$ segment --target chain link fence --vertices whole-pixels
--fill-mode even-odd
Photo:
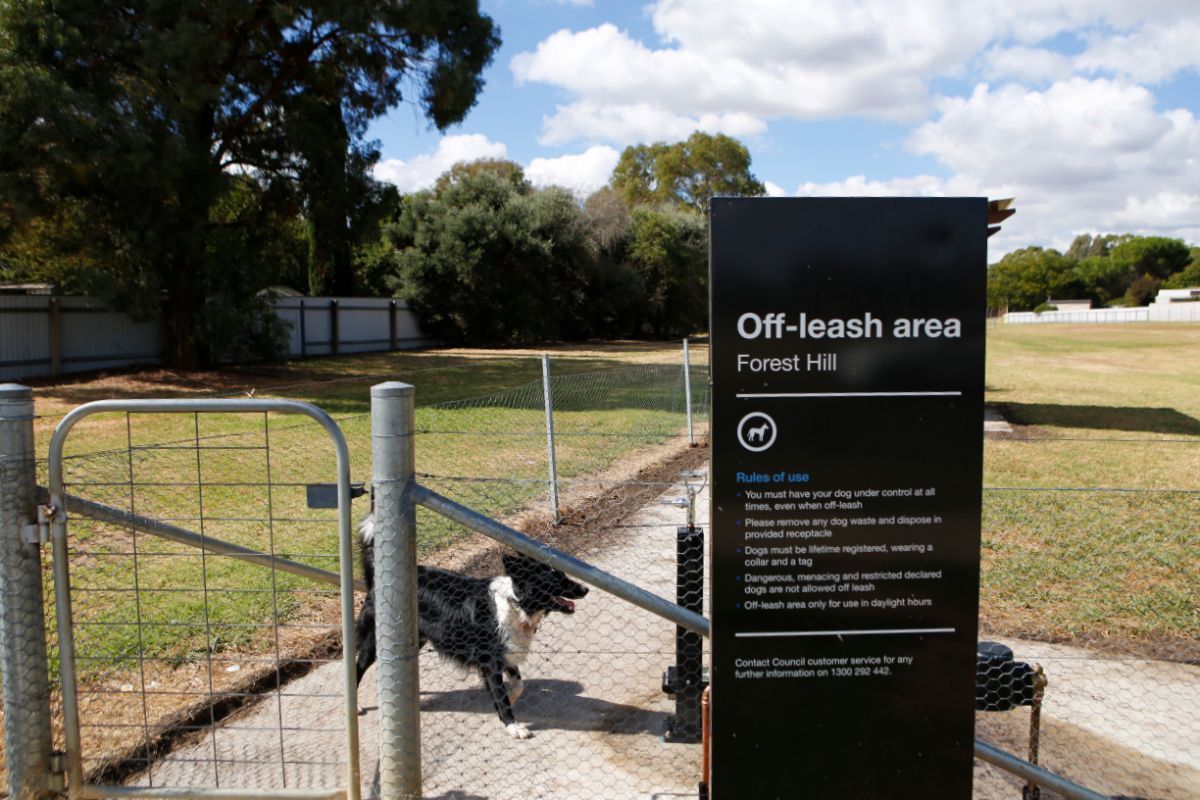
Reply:
[[[1060,439],[1011,435],[988,437],[980,636],[1007,646],[984,665],[977,738],[1025,758],[1034,738],[1038,763],[1108,796],[1158,799],[1200,796],[1200,569],[1200,445],[1190,437]],[[73,514],[71,558],[89,776],[144,785],[224,785],[249,773],[262,785],[315,786],[342,767],[335,710],[340,695],[318,676],[322,664],[341,660],[334,587],[207,553]],[[681,365],[640,365],[551,377],[556,481],[550,478],[544,383],[535,381],[475,398],[423,404],[417,382],[416,467],[420,484],[668,598],[677,597],[679,529],[688,523],[684,499],[703,486],[707,435],[707,374],[693,366],[691,438]],[[427,648],[420,658],[423,772],[426,796],[456,798],[688,797],[700,779],[700,747],[662,739],[681,709],[663,685],[680,661],[675,627],[596,591],[575,601],[576,614],[549,613],[520,652],[523,691],[512,709],[534,738],[511,739],[475,669],[464,670]],[[96,441],[119,430],[123,445],[68,458],[68,492],[96,502],[324,569],[333,569],[337,555],[334,513],[307,508],[306,486],[332,481],[332,459],[320,454],[313,425],[274,416],[149,418],[114,415],[96,419]],[[424,509],[418,509],[419,559],[483,579],[502,574],[499,547]],[[350,446],[354,479],[370,476],[369,415],[338,416]],[[1023,781],[992,766],[977,765],[976,797],[1017,797]],[[376,687],[371,669],[361,689],[364,779],[370,780]],[[1038,666],[1046,681],[1035,704]],[[49,634],[49,659],[55,667],[56,640]]]

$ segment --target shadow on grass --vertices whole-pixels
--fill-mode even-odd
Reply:
[[[1104,430],[1113,430],[1165,434],[1200,435],[1200,421],[1171,408],[1120,407],[1049,404],[1003,403],[998,405],[1008,422],[1024,425],[1035,425]]]

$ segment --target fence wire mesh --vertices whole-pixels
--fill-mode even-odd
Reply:
[[[988,437],[984,496],[981,637],[1005,644],[1013,655],[984,667],[983,679],[1009,691],[982,701],[976,736],[1020,756],[1028,754],[1032,710],[1025,702],[1030,670],[1040,665],[1046,678],[1038,741],[1040,764],[1100,792],[1128,798],[1200,797],[1200,569],[1200,449],[1194,436],[1117,440],[1099,435],[1072,439]],[[262,768],[263,785],[312,786],[321,774],[341,775],[337,683],[323,680],[316,665],[339,658],[335,590],[72,516],[72,569],[85,685],[85,739],[92,776],[119,775],[144,785],[178,784],[186,768],[201,782],[225,784],[243,764]],[[562,524],[552,523],[542,386],[539,380],[473,399],[423,404],[417,385],[417,480],[442,494],[581,557],[673,600],[678,528],[686,523],[685,509],[659,501],[684,497],[701,479],[681,476],[705,465],[706,449],[688,447],[680,366],[645,365],[552,377]],[[524,691],[513,711],[535,736],[527,742],[509,738],[476,671],[458,669],[427,648],[421,659],[425,793],[431,797],[536,798],[694,796],[699,776],[699,746],[660,741],[676,702],[661,686],[664,671],[677,662],[674,626],[594,591],[576,601],[576,614],[548,614],[523,652]],[[293,418],[133,419],[113,416],[96,421],[123,430],[124,445],[68,460],[68,492],[331,570],[337,562],[334,516],[304,507],[304,484],[333,481],[332,459],[319,451],[320,431]],[[420,560],[480,578],[503,572],[496,546],[422,509],[418,511]],[[355,480],[370,479],[369,416],[351,413],[338,419],[350,444]],[[975,797],[1019,796],[1021,781],[993,767],[977,764]],[[373,669],[361,689],[365,779],[372,778]],[[698,442],[707,434],[707,374],[693,366],[692,387]],[[256,697],[255,708],[218,719]]]
[[[1044,766],[1098,792],[1116,797],[1180,798],[1200,796],[1200,568],[1200,441],[1180,434],[1178,422],[1154,410],[1125,410],[1125,417],[1091,415],[1092,426],[1063,434],[1052,428],[1019,429],[1015,434],[989,435],[986,441],[987,484],[984,494],[980,637],[1010,646],[1013,661],[992,663],[990,676],[996,680],[1030,665],[1041,665],[1046,679],[1040,726],[1039,759]],[[978,738],[1018,755],[1027,752],[1032,708],[1026,705],[1005,713],[981,712],[976,719]],[[980,796],[1005,796],[1015,779],[987,766],[1000,792]],[[1145,431],[1129,432],[1130,425],[1144,425]]]
[[[675,628],[655,616],[595,590],[580,598],[558,577],[527,575],[524,566],[501,563],[499,549],[488,540],[470,537],[437,561],[445,566],[481,578],[485,587],[499,574],[512,578],[512,587],[500,584],[495,614],[507,646],[501,646],[493,620],[449,632],[474,638],[447,642],[441,652],[467,650],[491,653],[498,645],[520,672],[503,674],[514,717],[507,719],[480,677],[494,662],[470,669],[439,653],[436,640],[421,655],[422,759],[425,797],[610,798],[693,796],[699,779],[699,745],[667,744],[661,740],[676,704],[662,689],[663,673],[676,662]],[[659,497],[675,498],[687,493],[679,481],[566,481],[564,494],[579,501],[550,537],[548,519],[531,516],[516,523],[527,531],[663,597],[675,599],[677,530],[687,517],[677,506],[657,504]],[[468,505],[503,505],[511,493],[497,481],[425,478],[422,482]],[[438,581],[430,580],[426,587],[452,604],[480,602],[480,598],[449,590],[438,591]],[[437,618],[434,601],[423,597],[423,614]],[[362,690],[368,698],[374,689],[369,671]],[[372,725],[370,710],[364,720],[365,730]],[[677,459],[672,469],[689,465]]]

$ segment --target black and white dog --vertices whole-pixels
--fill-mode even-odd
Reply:
[[[528,653],[539,625],[550,611],[574,614],[574,600],[586,596],[588,589],[557,570],[521,555],[503,555],[505,575],[488,578],[474,578],[432,567],[417,566],[419,647],[429,641],[438,653],[464,667],[479,670],[497,712],[509,735],[519,739],[529,739],[533,734],[514,718],[512,707],[524,689],[519,667]],[[367,516],[359,527],[365,581],[369,591],[357,621],[357,669],[359,680],[376,659],[374,574],[373,517]]]

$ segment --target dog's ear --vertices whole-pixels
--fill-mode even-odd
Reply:
[[[511,577],[528,571],[530,559],[520,554],[502,554],[502,562],[505,573]]]
[[[506,574],[514,579],[526,581],[535,581],[540,584],[545,581],[547,575],[552,574],[552,570],[540,562],[519,553],[502,555],[502,560]]]

